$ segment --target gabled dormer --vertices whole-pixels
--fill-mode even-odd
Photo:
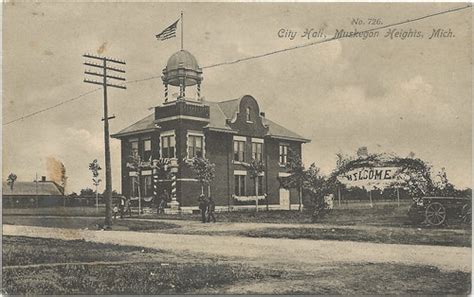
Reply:
[[[238,102],[238,106],[237,110],[227,124],[231,128],[239,134],[244,135],[257,137],[261,137],[265,136],[268,132],[268,127],[264,124],[262,115],[260,114],[260,110],[259,106],[257,102],[253,97],[249,95],[244,95]]]

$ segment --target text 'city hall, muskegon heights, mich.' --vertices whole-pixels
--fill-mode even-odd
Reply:
[[[201,155],[215,165],[215,179],[210,185],[210,191],[218,209],[242,208],[255,203],[255,192],[254,181],[248,175],[244,164],[254,159],[262,161],[265,170],[257,179],[260,204],[268,204],[271,209],[290,209],[292,204],[298,204],[298,194],[296,190],[288,190],[281,187],[279,178],[288,176],[286,165],[289,150],[293,150],[301,156],[302,144],[311,141],[268,119],[260,109],[257,100],[250,95],[243,95],[236,99],[221,101],[206,101],[201,96],[202,70],[199,66],[195,57],[185,49],[172,54],[163,70],[164,98],[162,105],[156,107],[153,113],[111,136],[121,140],[121,164],[122,194],[133,199],[137,197],[139,188],[144,201],[150,201],[153,196],[154,181],[152,169],[143,168],[140,175],[127,166],[127,161],[132,152],[138,152],[142,160],[167,159],[173,160],[177,167],[173,184],[175,196],[179,209],[183,211],[191,211],[198,208],[198,197],[201,192],[201,184],[196,180],[192,169],[186,160]],[[158,179],[158,190],[171,193],[171,179]],[[172,88],[179,88],[179,94],[176,99],[168,100],[168,91]]]

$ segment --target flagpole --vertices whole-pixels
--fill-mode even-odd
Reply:
[[[183,50],[183,11],[181,11],[181,50]]]

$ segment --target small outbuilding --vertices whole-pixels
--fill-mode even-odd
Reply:
[[[16,181],[11,188],[6,182],[2,182],[2,203],[3,207],[11,208],[16,207],[36,207],[45,206],[62,205],[65,198],[63,188],[53,181],[48,181],[43,177],[41,181],[34,181],[30,182],[24,181]]]

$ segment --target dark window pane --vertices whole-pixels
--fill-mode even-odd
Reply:
[[[240,194],[241,196],[245,196],[246,194],[245,180],[245,176],[241,175],[243,176],[240,176],[241,183],[240,184]]]
[[[239,177],[240,176],[236,175],[234,177],[234,194],[237,196],[239,196]]]
[[[258,194],[259,196],[263,195],[263,176],[259,176],[258,179]]]

